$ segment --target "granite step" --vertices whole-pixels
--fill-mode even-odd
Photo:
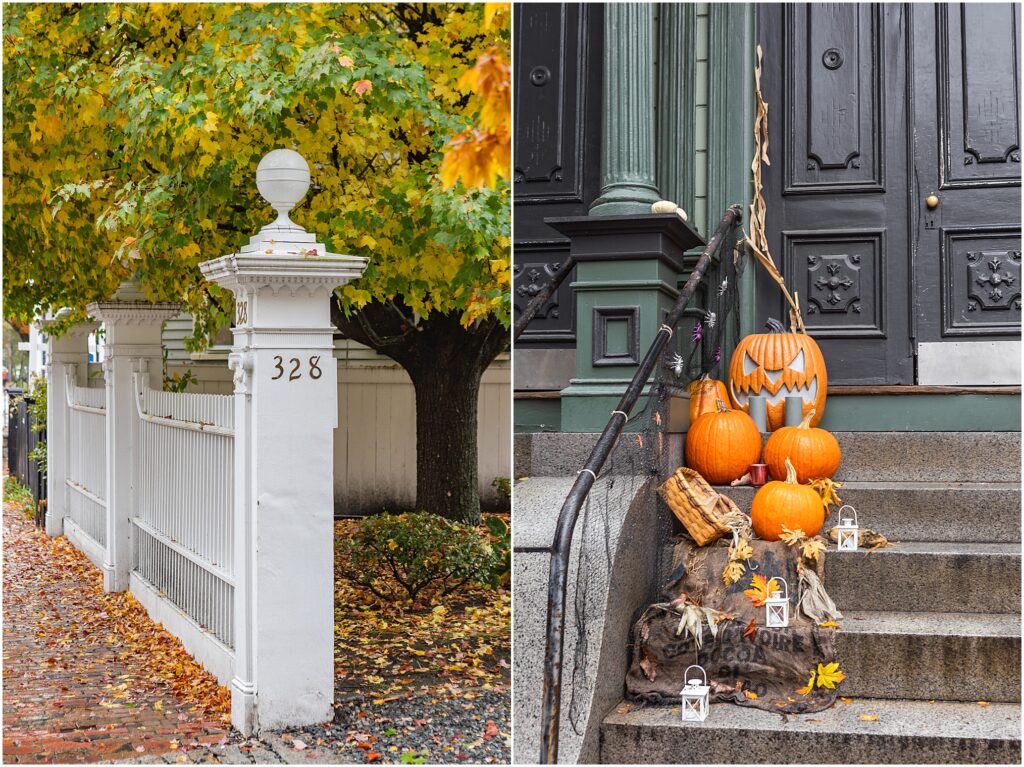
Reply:
[[[855,697],[925,700],[1021,702],[1020,657],[1021,622],[1019,614],[979,614],[948,612],[885,612],[845,610],[837,638],[837,650],[846,679],[843,683],[844,694]]]
[[[833,708],[814,714],[784,717],[772,712],[726,704],[714,704],[704,723],[680,722],[679,707],[652,707],[626,710],[629,704],[617,708],[602,721],[600,748],[601,762],[611,764],[743,763],[936,764],[1020,764],[1021,706],[995,703],[983,707],[973,703],[854,699],[848,704],[838,702]],[[866,722],[860,716],[878,717]]]
[[[1011,482],[1019,479],[1021,463],[1021,432],[836,432],[835,436],[840,444],[842,460],[835,479],[839,481],[892,482],[897,481],[930,482]]]
[[[842,454],[842,461],[835,478],[839,481],[860,482],[1013,482],[1019,480],[1021,461],[1021,432],[835,432]],[[539,432],[514,434],[515,476],[573,476],[585,463],[597,439],[598,434]],[[646,472],[647,455],[631,435],[625,435],[617,445],[612,458],[617,465],[615,473],[627,473],[629,465],[635,465],[642,474]],[[681,434],[667,441],[668,462],[678,466],[682,462],[684,438]]]
[[[881,532],[893,541],[996,543],[1019,543],[1021,539],[1021,488],[1018,482],[955,483],[951,482],[858,482],[848,482],[838,491],[843,501],[855,507],[860,525]],[[745,512],[749,512],[754,493],[754,488],[746,487],[715,487],[718,492],[726,494]],[[835,524],[835,511],[830,521]]]
[[[831,545],[825,557],[825,580],[827,591],[841,610],[856,610],[924,612],[943,606],[960,613],[988,613],[1019,614],[1021,609],[1021,546],[1016,543],[948,543],[905,541],[894,547],[867,552],[863,550],[852,552],[838,551]]]

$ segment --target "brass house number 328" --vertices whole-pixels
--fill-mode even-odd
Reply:
[[[287,366],[289,367],[287,381],[294,381],[302,378],[302,365],[301,360],[297,357],[292,357],[287,362]],[[320,356],[312,356],[308,358],[308,374],[310,378],[315,380],[320,378],[322,374],[319,364]],[[275,355],[275,364],[274,369],[278,372],[270,378],[272,380],[277,380],[282,378],[286,372],[286,364],[282,356]]]

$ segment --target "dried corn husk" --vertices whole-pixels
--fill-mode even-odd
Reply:
[[[858,548],[869,550],[869,552],[879,548],[895,546],[897,542],[891,542],[882,534],[867,528],[858,528]],[[834,527],[827,531],[828,536],[832,542],[838,543],[838,528]]]
[[[733,527],[745,517],[732,500],[715,492],[699,473],[686,467],[681,467],[658,488],[660,495],[698,545],[703,546],[733,532]]]
[[[801,594],[797,609],[816,624],[822,623],[830,620],[840,620],[843,616],[825,590],[823,585],[814,571],[808,567],[802,567],[800,575],[800,584]]]

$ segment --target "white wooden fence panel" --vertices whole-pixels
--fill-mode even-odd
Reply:
[[[106,546],[106,525],[107,469],[105,390],[78,386],[69,371],[66,388],[69,422],[68,503],[68,517],[103,550]]]
[[[142,377],[135,378],[139,424],[137,504],[134,526],[134,570],[175,606],[228,647],[233,647],[233,523],[234,399],[232,395],[163,392],[149,389]]]

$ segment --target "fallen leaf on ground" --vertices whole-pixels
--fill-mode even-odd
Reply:
[[[879,716],[871,714],[861,714],[858,718],[863,721],[877,721]]]
[[[829,689],[835,689],[835,684],[841,682],[846,678],[844,673],[840,671],[838,661],[824,665],[819,663],[817,669],[817,679],[816,684],[819,688],[823,686]]]

